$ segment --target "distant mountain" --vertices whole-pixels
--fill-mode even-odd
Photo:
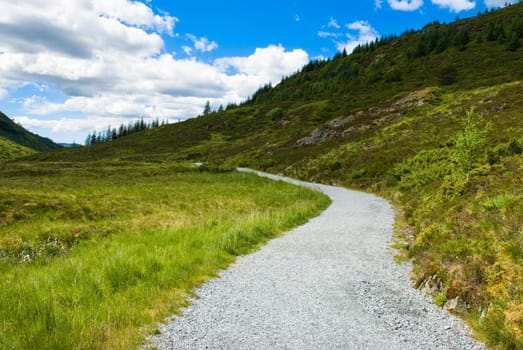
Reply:
[[[51,140],[32,133],[14,122],[7,116],[4,113],[0,112],[0,137],[1,137],[14,143],[37,151],[47,151],[59,148],[62,148]]]
[[[81,147],[83,147],[83,145],[76,143],[58,143],[58,145],[64,148]]]

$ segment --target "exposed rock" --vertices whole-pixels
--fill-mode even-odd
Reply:
[[[430,101],[430,99],[434,97],[435,88],[429,88],[431,87],[411,92],[406,96],[400,99],[392,104],[392,108],[396,110],[398,109],[413,108],[421,107]]]
[[[438,276],[436,274],[427,278],[420,284],[419,289],[422,293],[428,296],[432,297],[436,295],[441,291],[442,287],[442,283]]]
[[[340,117],[336,118],[332,120],[327,123],[328,126],[334,128],[339,128],[344,126],[356,119],[356,116],[354,115],[348,115],[350,116]]]
[[[369,130],[371,127],[370,125],[366,124],[358,126],[352,126],[344,130],[342,134],[344,135],[342,136],[348,136],[357,133]]]
[[[468,307],[467,306],[461,298],[462,297],[458,296],[456,298],[450,299],[445,303],[444,308],[445,309],[451,312],[457,313],[461,313],[465,312]]]
[[[411,110],[422,106],[429,102],[435,96],[434,92],[437,88],[426,88],[412,92],[396,101],[387,107],[383,108],[374,106],[351,115],[338,117],[325,123],[323,127],[314,130],[307,136],[296,141],[297,146],[309,145],[322,142],[333,137],[346,137],[358,133],[364,132],[372,128],[381,127],[402,116],[406,110]],[[347,126],[361,118],[363,122],[358,122],[359,125]],[[335,130],[343,127],[347,127],[341,132]]]
[[[301,146],[308,145],[317,143],[322,142],[332,137],[339,136],[341,134],[333,130],[327,129],[316,129],[308,136],[303,138],[296,141],[296,145]]]

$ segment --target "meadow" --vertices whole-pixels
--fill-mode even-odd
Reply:
[[[211,278],[234,261],[236,256],[256,249],[269,239],[304,222],[321,212],[329,203],[328,197],[310,190],[260,178],[253,175],[215,169],[198,169],[190,164],[105,162],[81,163],[42,163],[19,162],[4,164],[0,176],[0,349],[127,349],[139,346],[147,334],[154,332],[159,322],[185,305],[194,287]]]

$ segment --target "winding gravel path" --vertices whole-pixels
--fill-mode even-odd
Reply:
[[[250,255],[239,257],[234,265],[222,272],[219,278],[209,281],[195,292],[201,297],[184,311],[184,315],[159,328],[162,334],[150,338],[151,345],[161,349],[426,349],[484,349],[483,345],[478,343],[469,336],[469,332],[462,322],[436,306],[412,287],[408,277],[411,269],[409,264],[397,265],[393,260],[393,251],[389,250],[393,221],[393,212],[387,201],[376,196],[335,187],[308,183],[259,173],[274,179],[287,181],[320,190],[332,198],[332,205],[319,216],[279,238],[274,239],[260,250]]]

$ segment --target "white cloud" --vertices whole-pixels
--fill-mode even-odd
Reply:
[[[65,132],[81,132],[102,131],[106,130],[109,125],[112,127],[116,127],[122,124],[127,124],[128,120],[124,118],[108,118],[104,116],[89,116],[86,118],[79,119],[75,118],[62,118],[51,120],[45,120],[23,116],[16,117],[16,122],[29,129],[34,129],[38,128],[43,129],[49,129],[52,133]]]
[[[454,12],[458,12],[466,10],[471,10],[476,6],[476,2],[471,0],[430,0],[433,4],[443,8],[447,8]],[[423,0],[387,0],[391,8],[396,10],[405,11],[414,11],[419,9],[423,6],[424,2]],[[501,6],[499,5],[506,2],[503,0],[485,0],[486,6]],[[381,6],[382,0],[375,0],[375,7],[379,9]],[[489,5],[489,3],[496,4],[494,5]],[[515,3],[515,0],[511,1]]]
[[[173,35],[173,31],[175,24],[178,20],[176,17],[165,15],[158,15],[153,13],[152,9],[147,6],[143,3],[137,1],[119,0],[93,0],[93,8],[101,15],[116,19],[130,25],[137,26],[141,28],[153,29],[161,33],[166,33],[171,36]]]
[[[518,2],[518,0],[485,0],[485,5],[488,7],[503,7],[507,4],[513,4]]]
[[[288,52],[280,45],[271,45],[266,48],[257,48],[253,54],[247,57],[233,57],[217,59],[214,64],[221,72],[225,72],[230,68],[235,69],[240,75],[244,75],[250,77],[267,77],[274,83],[279,82],[283,76],[295,72],[310,60],[308,55],[304,50],[298,49]],[[264,82],[260,79],[257,79],[259,84]]]
[[[319,56],[315,56],[311,59],[314,61],[328,61],[329,59],[328,57],[321,55],[317,55]]]
[[[339,29],[342,27],[337,23],[336,19],[335,19],[331,17],[329,23],[328,22],[328,27],[337,28],[335,29]]]
[[[214,106],[244,100],[258,88],[270,81],[276,85],[282,76],[292,74],[309,61],[308,54],[302,50],[287,51],[281,46],[270,46],[257,49],[248,57],[225,57],[210,63],[204,63],[195,59],[176,59],[173,53],[165,53],[162,35],[178,36],[173,30],[178,19],[168,14],[155,12],[144,2],[121,0],[27,0],[7,3],[7,0],[0,0],[0,98],[10,98],[9,93],[23,87],[31,87],[35,95],[16,100],[22,117],[14,116],[25,126],[49,130],[74,132],[80,129],[87,131],[141,116],[171,120],[184,119],[200,114],[207,99]],[[219,44],[205,37],[190,36],[193,47],[185,46],[181,48],[188,56],[197,51],[205,52],[215,50]],[[62,117],[64,115],[85,116],[79,119]]]
[[[192,53],[193,49],[191,47],[187,46],[182,46],[182,49],[186,55],[190,55],[188,56],[192,55]]]
[[[382,5],[382,0],[375,0],[375,8],[377,9],[381,9]]]
[[[451,11],[458,12],[466,10],[470,10],[474,8],[476,6],[476,2],[475,1],[465,0],[432,0],[432,3],[439,6],[443,8],[449,8]]]
[[[396,10],[405,11],[414,11],[420,8],[423,4],[423,0],[388,0],[388,2],[391,7],[392,8]]]
[[[209,52],[214,50],[219,47],[218,46],[217,42],[213,41],[210,41],[208,38],[204,37],[199,38],[191,34],[187,34],[187,36],[194,44],[194,48],[199,51],[204,52]]]
[[[337,42],[337,49],[340,51],[346,50],[350,54],[357,46],[365,44],[373,41],[379,37],[378,32],[366,21],[357,21],[346,25],[348,29],[357,32],[357,35],[347,34],[346,36],[348,40],[344,42]]]

